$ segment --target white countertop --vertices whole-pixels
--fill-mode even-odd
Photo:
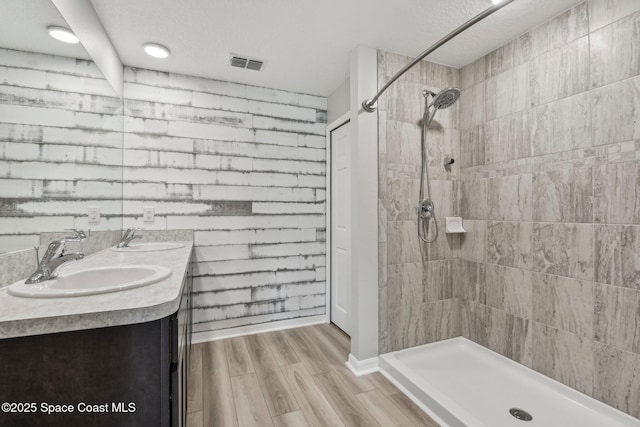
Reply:
[[[97,295],[57,298],[27,298],[8,295],[6,286],[0,290],[0,339],[7,338],[141,323],[155,320],[168,316],[178,310],[182,292],[183,279],[186,272],[193,245],[192,241],[186,241],[184,247],[165,251],[130,253],[117,252],[106,249],[88,256],[80,261],[68,263],[62,267],[62,272],[71,272],[96,267],[122,265],[147,264],[164,266],[172,270],[171,276],[160,282],[128,290]]]

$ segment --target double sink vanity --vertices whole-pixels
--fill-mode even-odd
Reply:
[[[48,248],[53,254],[45,254],[33,275],[0,289],[0,401],[12,405],[0,414],[0,426],[34,425],[45,426],[183,426],[186,414],[186,396],[191,328],[192,282],[191,266],[193,241],[159,242],[129,242],[123,247],[113,246],[88,255],[65,252],[65,244],[85,240],[78,229],[74,237],[53,242]]]

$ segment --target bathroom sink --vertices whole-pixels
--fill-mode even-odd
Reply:
[[[35,298],[47,298],[81,296],[107,293],[125,290],[152,284],[163,280],[171,275],[171,270],[165,267],[150,265],[128,265],[124,266],[102,267],[88,269],[66,274],[64,272],[56,278],[36,284],[25,284],[24,280],[10,285],[7,291],[10,295]]]
[[[149,243],[139,243],[131,244],[127,247],[122,248],[114,247],[109,248],[114,251],[121,252],[143,252],[160,251],[176,249],[184,247],[185,245],[181,243],[169,242],[153,242]]]

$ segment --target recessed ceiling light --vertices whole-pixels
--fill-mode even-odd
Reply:
[[[66,43],[75,44],[79,43],[79,39],[72,31],[66,28],[57,26],[48,26],[47,30],[51,37],[55,38],[55,39]]]
[[[504,0],[492,0],[492,2],[495,6],[496,5],[502,2]]]
[[[147,43],[143,45],[144,51],[149,55],[156,58],[162,58],[160,59],[167,58],[170,54],[169,49],[161,45],[153,43]]]

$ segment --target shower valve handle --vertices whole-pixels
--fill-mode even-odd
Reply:
[[[434,206],[433,202],[429,199],[424,199],[419,202],[418,210],[419,214],[419,216],[423,219],[430,219],[434,217]]]

